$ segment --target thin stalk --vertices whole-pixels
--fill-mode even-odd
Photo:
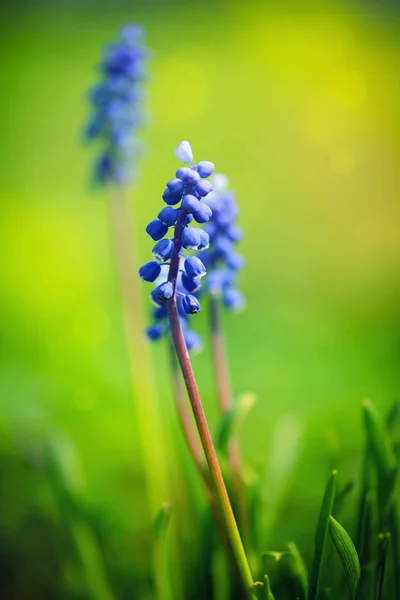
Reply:
[[[179,367],[172,340],[170,340],[170,357],[172,377],[176,409],[179,422],[185,441],[193,462],[199,474],[203,481],[208,493],[212,493],[211,483],[209,475],[204,463],[204,459],[202,449],[199,441],[197,432],[192,423],[191,416],[187,407],[182,380],[181,373]]]
[[[213,489],[211,478],[204,461],[203,451],[199,439],[197,430],[193,427],[192,418],[187,407],[184,390],[182,383],[182,378],[172,339],[170,339],[170,348],[171,368],[175,400],[178,418],[183,435],[193,462],[203,482],[213,518],[219,530],[222,542],[231,561],[235,579],[241,585],[241,575],[238,569],[235,557],[229,537],[227,535],[221,513],[215,493]]]
[[[233,404],[232,399],[231,386],[225,342],[221,324],[219,305],[219,300],[214,297],[210,297],[210,318],[212,346],[219,404],[221,415],[231,410]],[[243,486],[241,476],[241,461],[239,445],[237,439],[230,439],[228,445],[228,458],[231,471],[235,504],[239,523],[242,527],[243,533],[247,532],[247,528],[246,509],[244,499]]]
[[[166,465],[161,422],[153,383],[155,379],[151,369],[151,362],[149,348],[143,334],[145,328],[144,309],[139,279],[136,274],[138,266],[134,245],[135,239],[126,189],[120,186],[115,186],[109,190],[109,218],[122,306],[123,319],[136,418],[139,425],[138,430],[149,504],[152,515],[156,514],[167,493]]]
[[[188,393],[203,448],[209,468],[212,481],[219,503],[224,523],[247,594],[250,597],[253,580],[248,562],[226,488],[204,411],[185,341],[179,318],[176,301],[176,283],[179,267],[179,253],[181,249],[181,236],[186,215],[183,210],[175,227],[175,245],[169,272],[169,279],[172,283],[174,288],[174,295],[166,302],[173,341]]]

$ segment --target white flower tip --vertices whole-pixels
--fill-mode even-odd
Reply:
[[[213,189],[216,191],[221,193],[226,191],[227,190],[229,181],[227,177],[223,174],[216,174],[212,177],[212,181]]]
[[[181,162],[191,164],[193,163],[193,155],[190,143],[187,141],[182,141],[175,150],[175,155]]]

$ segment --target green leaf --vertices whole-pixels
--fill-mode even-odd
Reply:
[[[386,427],[389,432],[392,432],[395,428],[398,423],[400,416],[400,401],[396,400],[391,407],[387,415],[386,420]]]
[[[333,471],[327,483],[321,507],[315,536],[314,551],[307,600],[317,600],[320,580],[320,575],[323,556],[329,525],[329,520],[333,507],[335,495],[336,479],[337,471]]]
[[[154,534],[156,539],[162,539],[165,537],[170,519],[171,511],[171,507],[168,503],[164,503],[157,514],[154,520],[153,527]]]
[[[115,598],[108,581],[103,558],[97,541],[91,530],[85,522],[81,521],[77,521],[71,524],[71,528],[83,567],[84,575],[90,596],[94,600],[114,600]]]
[[[372,453],[381,473],[387,476],[391,474],[396,465],[395,456],[382,418],[375,406],[366,398],[362,404],[364,416],[364,421],[368,439],[370,441]]]
[[[155,560],[155,576],[158,600],[172,600],[173,598],[168,570],[166,544],[166,536],[170,519],[171,511],[171,507],[168,503],[164,503],[155,517],[153,527],[155,538],[154,552]]]
[[[377,506],[375,490],[364,490],[363,492],[360,510],[357,538],[357,548],[361,566],[361,576],[357,594],[358,600],[371,600],[374,589],[374,584],[376,564],[377,546]]]
[[[256,396],[251,393],[246,393],[241,396],[236,404],[229,410],[224,413],[218,426],[215,438],[216,447],[220,450],[224,452],[227,450],[228,443],[231,438],[235,436],[235,435],[248,413],[254,405],[256,401]]]
[[[338,555],[340,559],[345,573],[350,595],[353,600],[355,599],[360,577],[360,561],[353,543],[349,535],[343,527],[330,515],[329,524],[329,533]]]
[[[334,503],[333,513],[336,517],[337,516],[345,501],[349,494],[353,491],[354,487],[354,481],[350,480],[336,495]]]
[[[384,579],[386,566],[386,562],[387,552],[390,540],[390,533],[386,532],[378,534],[378,557],[376,579],[376,600],[380,600],[382,599]]]
[[[300,600],[304,600],[307,598],[308,586],[308,579],[307,570],[305,564],[297,546],[294,542],[290,542],[288,545],[290,552],[290,573],[292,577],[295,581],[295,597]]]
[[[387,512],[393,498],[396,476],[396,457],[382,417],[372,403],[368,400],[364,400],[362,404],[363,408],[364,420],[367,436],[372,457],[376,468],[378,479],[378,498],[381,512],[380,516],[382,520]]]

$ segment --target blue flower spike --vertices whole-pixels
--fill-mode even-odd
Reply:
[[[198,257],[203,261],[208,273],[205,289],[212,296],[221,298],[226,308],[233,312],[239,311],[245,308],[245,299],[236,287],[238,272],[244,265],[244,258],[236,251],[235,247],[242,237],[242,229],[235,223],[239,213],[237,206],[235,196],[228,188],[228,180],[224,174],[215,174],[212,179],[213,191],[204,198],[204,204],[210,208],[211,216],[204,228],[204,232],[208,235],[211,249],[199,248]],[[207,167],[200,168],[202,163],[198,163],[198,173],[208,173]]]
[[[95,163],[93,179],[95,183],[100,185],[115,184],[122,185],[128,183],[134,175],[133,167],[140,153],[140,145],[138,139],[138,132],[144,121],[142,104],[143,98],[143,82],[146,76],[146,64],[148,52],[142,43],[144,32],[141,26],[134,24],[128,24],[121,28],[117,42],[105,46],[102,59],[99,66],[100,80],[89,92],[88,97],[91,107],[91,114],[84,130],[85,141],[97,141],[100,149]]]
[[[208,223],[212,217],[212,207],[209,201],[212,194],[212,185],[207,179],[213,172],[214,164],[206,160],[194,165],[193,153],[189,142],[183,140],[175,150],[175,155],[185,166],[178,168],[175,177],[167,182],[162,198],[166,205],[158,214],[158,218],[148,224],[146,231],[156,243],[152,252],[154,259],[139,269],[139,276],[145,281],[154,282],[154,287],[151,293],[151,300],[155,307],[152,312],[153,322],[146,332],[148,338],[153,341],[160,339],[169,329],[166,309],[168,300],[175,297],[179,316],[188,350],[193,351],[199,350],[201,346],[201,339],[187,327],[190,315],[200,312],[200,303],[195,294],[200,290],[200,279],[206,275],[206,266],[198,256],[186,256],[185,251],[203,251],[209,246],[210,238],[208,232],[201,228],[190,226],[191,222]],[[175,230],[173,236],[166,237],[171,227]],[[170,265],[175,265],[176,278]]]

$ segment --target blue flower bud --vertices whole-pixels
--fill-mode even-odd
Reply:
[[[180,179],[176,178],[171,180],[167,183],[168,190],[169,189],[173,194],[177,194],[181,195],[183,191],[185,186],[183,181]]]
[[[212,181],[214,189],[219,192],[222,193],[227,189],[228,183],[228,178],[223,174],[215,174],[213,177]]]
[[[162,196],[163,199],[166,204],[171,205],[175,205],[179,203],[181,199],[181,194],[179,193],[175,193],[166,188],[163,193]]]
[[[171,206],[166,206],[168,207],[165,207],[160,211],[158,215],[158,219],[167,226],[171,226],[174,225],[178,217],[179,213],[179,209],[176,209]]]
[[[244,267],[244,258],[239,254],[235,252],[231,252],[227,255],[226,259],[226,263],[228,267],[234,270],[238,270]]]
[[[187,249],[197,249],[201,241],[200,232],[199,234],[199,229],[191,227],[184,227],[181,238],[182,246]]]
[[[120,30],[120,34],[123,40],[130,43],[139,41],[143,37],[144,33],[143,29],[140,25],[136,24],[125,24]]]
[[[214,169],[214,165],[212,162],[206,161],[200,161],[197,166],[197,169],[199,174],[202,178],[206,178],[210,176],[213,173]]]
[[[161,239],[154,247],[152,251],[153,257],[158,260],[162,262],[168,261],[171,257],[174,247],[174,242],[170,239]]]
[[[209,238],[214,238],[217,232],[218,228],[217,224],[216,224],[215,220],[212,220],[205,225],[204,229],[208,234],[211,237]]]
[[[193,221],[194,217],[193,219],[193,214],[189,213],[185,216],[185,220],[184,224],[187,225],[188,225]]]
[[[165,304],[161,305],[163,306],[159,306],[155,307],[152,313],[155,320],[160,320],[164,319],[167,315],[167,308]]]
[[[195,191],[202,197],[204,197],[213,190],[212,185],[209,181],[205,180],[201,180],[195,185]]]
[[[199,176],[198,172],[193,169],[186,167],[182,168],[181,168],[176,171],[176,177],[186,183],[195,185],[200,179],[200,174]]]
[[[206,275],[206,269],[203,263],[199,258],[195,256],[190,256],[192,257],[187,258],[185,262],[184,266],[186,273],[190,278],[195,279],[199,279]]]
[[[199,230],[201,231],[200,236],[200,243],[198,246],[198,250],[205,250],[210,247],[209,246],[210,242],[210,238],[207,232],[203,230]]]
[[[200,304],[196,297],[192,295],[186,295],[183,299],[183,306],[186,313],[187,314],[195,314],[199,312],[200,312]]]
[[[188,277],[186,273],[182,273],[182,279],[181,279],[183,287],[189,292],[194,293],[196,292],[201,288],[199,280],[195,280],[189,277]]]
[[[147,337],[152,341],[157,341],[162,336],[164,332],[164,328],[161,324],[156,324],[147,328],[146,333]]]
[[[226,234],[231,241],[235,243],[236,242],[240,241],[242,239],[243,235],[242,229],[236,225],[232,225],[227,228],[226,233]]]
[[[151,295],[152,300],[154,301],[157,306],[164,303],[164,302],[172,297],[174,291],[173,284],[169,281],[167,281],[162,283],[158,286],[152,290]]]
[[[154,261],[150,261],[145,264],[139,269],[138,273],[140,277],[143,281],[150,282],[154,282],[161,272],[161,268],[158,262]]]
[[[225,237],[223,236],[219,236],[214,240],[213,245],[213,249],[214,251],[218,256],[227,257],[232,250],[232,243]]]
[[[192,163],[193,161],[193,155],[190,143],[187,141],[182,141],[175,150],[175,155],[178,159],[179,160],[184,163]]]
[[[208,205],[202,202],[199,202],[199,204],[197,208],[193,213],[194,219],[199,223],[204,223],[210,220],[211,216],[212,216],[212,212]]]
[[[162,223],[159,219],[154,219],[156,220],[151,221],[146,228],[146,231],[150,237],[156,241],[159,240],[165,236],[168,231],[168,227]]]
[[[188,194],[183,197],[182,204],[182,209],[190,213],[197,211],[200,204],[200,202],[194,195]]]
[[[242,310],[245,306],[245,301],[243,295],[237,290],[233,288],[228,288],[223,291],[223,300],[226,307],[231,310],[236,312]]]
[[[188,350],[193,352],[200,351],[202,346],[201,338],[194,332],[193,331],[185,330],[184,333],[185,342]]]

